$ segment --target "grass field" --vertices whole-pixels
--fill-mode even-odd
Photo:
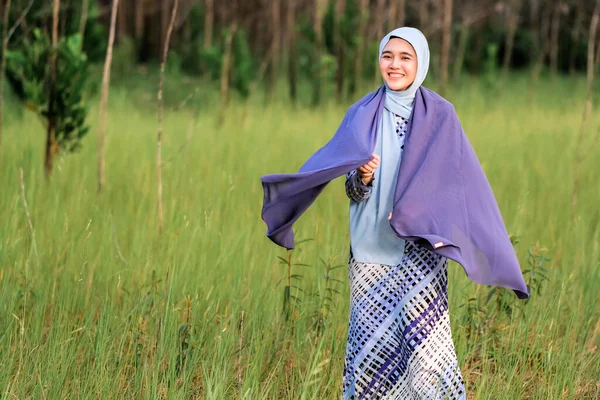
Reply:
[[[259,175],[293,171],[333,134],[347,106],[326,105],[317,110],[280,104],[265,107],[258,99],[247,105],[233,101],[224,124],[217,128],[213,95],[203,97],[198,116],[189,107],[168,113],[165,121],[164,172],[165,231],[157,234],[155,153],[156,119],[152,94],[116,87],[111,91],[107,147],[107,187],[102,197],[96,194],[96,108],[92,106],[91,131],[79,153],[58,159],[50,184],[43,177],[43,128],[35,116],[9,116],[0,151],[0,399],[340,399],[349,296],[345,265],[348,251],[348,203],[341,180],[333,181],[295,227],[299,239],[311,239],[289,254],[268,241],[260,214],[262,195]],[[584,78],[542,82],[531,94],[525,77],[515,76],[497,92],[478,81],[467,81],[450,96],[494,190],[509,232],[518,236],[517,252],[524,270],[528,268],[529,248],[548,273],[544,283],[534,276],[534,286],[541,288],[526,302],[519,302],[509,293],[497,292],[486,302],[490,289],[470,283],[459,265],[450,265],[450,313],[457,352],[470,399],[600,399],[600,186],[600,144],[583,163],[578,205],[571,217],[570,207],[576,139],[585,97]],[[293,266],[292,288],[287,322],[283,311],[288,269],[277,256],[310,266]],[[23,168],[27,203],[34,232],[30,230],[21,193],[18,168]],[[187,84],[167,92],[167,99],[185,95]],[[597,129],[590,124],[588,137]]]

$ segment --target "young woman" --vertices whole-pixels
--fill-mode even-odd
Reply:
[[[470,279],[477,283],[511,288],[522,299],[529,294],[492,191],[451,104],[433,92],[421,86],[429,67],[429,51],[426,39],[418,29],[404,27],[394,30],[382,39],[379,50],[379,65],[384,84],[380,89],[365,96],[350,108],[333,138],[304,164],[298,173],[262,176],[265,197],[262,216],[268,227],[267,236],[276,243],[289,249],[294,248],[292,225],[317,197],[328,182],[346,173],[346,192],[350,200],[350,249],[349,272],[351,296],[350,320],[344,374],[344,399],[467,399],[452,340],[448,311],[447,260],[452,259],[462,265]]]

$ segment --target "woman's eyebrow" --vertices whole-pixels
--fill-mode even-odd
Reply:
[[[410,53],[406,52],[399,52],[400,55],[407,55],[413,57],[414,57],[414,55]],[[384,50],[382,53],[382,55],[387,53],[392,54],[392,51],[390,50]]]

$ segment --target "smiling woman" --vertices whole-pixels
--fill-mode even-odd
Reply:
[[[496,202],[486,177],[450,103],[435,93],[421,86],[428,72],[429,52],[427,40],[419,30],[405,27],[394,30],[382,39],[379,49],[379,63],[384,85],[375,92],[368,94],[350,108],[334,137],[302,166],[298,174],[278,174],[261,177],[265,194],[262,215],[268,226],[267,236],[276,243],[289,249],[295,247],[292,225],[311,204],[330,180],[346,173],[346,192],[350,200],[350,250],[348,267],[350,286],[350,316],[343,382],[344,399],[388,399],[401,400],[434,399],[465,400],[466,393],[452,338],[448,308],[447,259],[459,262],[473,282],[510,288],[521,298],[528,298],[528,291]]]

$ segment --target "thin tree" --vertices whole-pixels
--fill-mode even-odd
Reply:
[[[571,43],[569,51],[569,74],[571,75],[575,74],[576,66],[576,60],[578,45],[582,31],[583,21],[584,15],[584,6],[578,3],[573,5],[575,8],[575,19],[573,24],[571,28]]]
[[[326,4],[326,0],[314,0],[313,28],[315,33],[315,47],[313,53],[313,65],[314,71],[313,80],[312,103],[313,106],[317,106],[321,101],[321,92],[323,69],[322,65],[323,45],[323,41],[322,22]]]
[[[506,11],[507,25],[507,31],[505,41],[505,48],[503,60],[503,71],[502,69],[503,79],[507,78],[506,77],[511,63],[515,37],[519,19],[520,4],[520,0],[512,0],[507,3]]]
[[[87,23],[89,7],[89,0],[82,0],[81,11],[80,19],[79,23],[79,27],[78,31],[82,39],[81,42],[83,46],[83,40],[85,33]]]
[[[549,50],[549,32],[551,28],[550,23],[551,11],[551,7],[547,7],[542,11],[541,24],[538,29],[534,29],[535,31],[537,54],[536,61],[532,70],[532,76],[530,88],[530,92],[535,84],[538,82],[543,65]],[[538,7],[535,11],[536,12],[540,11]]]
[[[359,25],[356,49],[354,61],[355,61],[354,68],[354,78],[350,86],[350,93],[354,94],[358,85],[359,85],[362,80],[363,72],[362,68],[365,48],[365,41],[367,25],[369,16],[368,9],[368,0],[360,0],[358,17],[359,19]]]
[[[334,20],[333,32],[334,48],[337,63],[336,76],[336,102],[341,102],[344,92],[345,59],[345,47],[341,27],[344,16],[346,4],[346,0],[335,0],[335,12],[333,16]]]
[[[172,33],[178,6],[179,0],[174,0],[174,2],[169,25],[163,42],[164,44],[162,58],[160,66],[159,88],[157,94],[157,117],[158,121],[157,140],[157,182],[158,206],[158,231],[160,236],[162,233],[164,224],[162,190],[162,144],[163,122],[163,91],[165,71],[171,35]]]
[[[419,19],[420,29],[426,37],[429,37],[429,25],[430,21],[429,14],[429,0],[421,0],[419,3]]]
[[[271,0],[272,33],[271,52],[270,75],[268,85],[269,83],[269,94],[268,99],[272,102],[275,98],[277,90],[278,71],[281,43],[281,23],[280,0]]]
[[[225,49],[222,61],[220,95],[220,108],[218,122],[219,126],[221,126],[225,119],[225,114],[229,100],[229,90],[230,78],[233,60],[233,39],[238,28],[237,22],[234,18],[225,41]]]
[[[119,17],[117,20],[117,30],[116,28],[117,38],[120,40],[127,36],[128,32],[127,10],[128,2],[124,1],[119,3],[119,8],[118,13]],[[162,7],[165,8],[167,7]]]
[[[8,26],[9,16],[11,5],[11,0],[6,0],[6,4],[4,4],[3,26],[2,41],[2,52],[0,68],[0,145],[1,147],[3,130],[4,98],[5,70],[6,72],[6,54],[8,46]]]
[[[556,77],[558,68],[559,39],[561,17],[563,6],[562,2],[558,1],[555,5],[553,12],[553,16],[551,25],[550,50],[550,68],[553,79]]]
[[[376,33],[376,40],[380,40],[384,35],[383,30],[384,32],[385,23],[384,14],[387,15],[389,14],[389,10],[386,6],[386,0],[377,0],[377,3],[374,17],[374,21]],[[381,75],[378,66],[374,70],[374,87],[379,83],[381,79]],[[394,3],[394,0],[391,2]]]
[[[60,8],[60,0],[53,0],[52,41],[52,52],[50,60],[50,73],[48,113],[48,120],[45,155],[45,170],[46,178],[49,179],[53,166],[53,157],[57,150],[55,140],[55,126],[56,120],[55,116],[56,110],[56,101],[55,97],[57,68],[57,54],[56,47],[58,43],[59,12]]]
[[[204,32],[203,39],[204,37],[203,46],[205,50],[209,49],[212,45],[212,38],[214,18],[214,0],[205,0],[204,3],[205,8],[204,13]]]
[[[464,61],[468,42],[471,35],[471,26],[489,16],[489,7],[477,1],[475,1],[470,4],[466,2],[461,3],[461,22],[458,31],[457,46],[455,54],[453,73],[453,81],[458,82],[461,76],[464,65]]]
[[[105,182],[105,139],[107,119],[107,105],[109,93],[110,73],[112,58],[112,53],[115,35],[115,30],[117,15],[119,4],[119,0],[113,0],[111,15],[111,19],[109,36],[103,74],[102,88],[99,115],[98,148],[98,193],[102,192]]]
[[[596,0],[596,4],[590,24],[588,41],[587,56],[587,96],[577,140],[576,155],[573,171],[573,183],[571,197],[571,221],[573,224],[575,217],[575,211],[577,206],[582,164],[589,155],[596,145],[600,136],[600,126],[598,129],[592,141],[588,146],[584,146],[584,135],[587,125],[587,120],[592,110],[592,97],[595,75],[595,62],[594,49],[595,49],[598,26],[600,21],[600,0]],[[584,147],[588,148],[584,153]]]
[[[440,80],[440,93],[443,97],[446,91],[448,78],[449,61],[451,37],[452,9],[452,0],[444,0],[443,22],[442,37],[441,69]]]
[[[144,31],[145,9],[144,4],[145,6],[145,0],[135,0],[135,4],[134,11],[135,15],[134,24],[134,36],[139,46],[143,38]]]
[[[292,103],[295,107],[297,99],[297,75],[296,45],[296,33],[295,22],[296,0],[290,0],[287,2],[286,21],[287,38],[288,62],[288,73],[289,95]]]

